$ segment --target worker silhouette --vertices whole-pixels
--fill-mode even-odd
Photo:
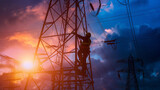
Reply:
[[[79,48],[78,55],[80,62],[80,63],[82,66],[82,73],[85,74],[86,74],[87,64],[86,65],[86,60],[90,52],[90,47],[91,41],[90,36],[91,38],[91,33],[88,32],[88,34],[87,32],[85,36],[77,35],[80,40],[80,44]]]

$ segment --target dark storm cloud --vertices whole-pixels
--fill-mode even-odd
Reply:
[[[134,51],[132,39],[130,32],[130,30],[126,28],[121,29],[119,28],[118,30],[120,34],[119,36],[115,35],[110,36],[111,38],[115,38],[116,37],[120,43],[118,43],[117,50],[113,50],[109,45],[108,47],[105,43],[101,48],[98,48],[92,52],[93,55],[96,54],[98,55],[103,59],[101,60],[92,59],[93,71],[93,75],[96,82],[101,82],[101,84],[105,84],[104,83],[107,85],[100,85],[103,86],[95,89],[97,89],[97,90],[101,88],[102,89],[102,87],[105,88],[109,90],[116,90],[122,82],[123,82],[123,85],[121,86],[125,86],[125,81],[118,81],[117,70],[124,68],[123,67],[127,68],[127,63],[122,64],[118,64],[117,61],[118,60],[123,59],[127,60],[128,56]],[[140,32],[136,34],[137,42],[137,48],[136,48],[138,53],[137,53],[139,57],[143,59],[145,64],[145,69],[149,72],[144,73],[147,75],[145,75],[147,79],[144,80],[150,80],[145,84],[147,85],[150,83],[150,86],[154,86],[149,82],[154,82],[155,80],[151,80],[154,78],[149,75],[151,74],[153,70],[156,70],[156,72],[160,72],[157,70],[159,70],[157,66],[158,63],[157,62],[160,58],[159,52],[160,50],[159,45],[160,47],[160,28],[156,28],[154,29],[150,27],[147,25],[141,25],[137,30]],[[95,82],[95,86],[97,86],[100,84],[96,83]],[[140,78],[139,74],[136,78]],[[150,88],[149,86],[146,86],[146,88]],[[155,82],[159,82],[159,80],[158,80]],[[155,63],[157,63],[156,66]],[[122,89],[117,89],[120,90]],[[138,65],[137,63],[136,65]],[[141,81],[140,79],[139,81]],[[110,80],[112,81],[109,81]],[[111,83],[108,83],[109,82]],[[115,87],[116,86],[118,87]]]
[[[102,62],[99,60],[93,59],[93,58],[91,59],[92,61],[93,77],[94,79],[95,90],[122,90],[120,87],[122,82],[118,79],[116,70],[114,70],[112,69],[116,67],[111,65],[116,65],[116,62],[113,63],[115,64],[111,64],[111,62]]]
[[[149,63],[150,59],[157,61],[160,57],[158,52],[160,51],[160,47],[159,49],[160,43],[160,27],[153,29],[147,25],[141,25],[138,30],[140,32],[136,34],[137,44],[137,49],[136,47],[138,54],[139,52],[141,56],[148,61]],[[119,43],[117,45],[117,50],[113,50],[109,45],[108,47],[105,43],[101,48],[96,49],[96,50],[92,52],[98,54],[103,58],[101,59],[108,61],[112,59],[113,60],[117,60],[122,58],[119,57],[127,58],[132,51],[132,50],[134,51],[133,43],[132,40],[132,36],[130,32],[130,29],[125,28],[123,29],[119,29],[120,36],[114,35],[113,34],[111,38],[117,38]]]
[[[146,25],[143,25],[140,27],[139,34],[137,37],[139,48],[139,52],[141,56],[142,54],[142,56],[146,62],[147,63],[155,62],[160,59],[160,54],[159,56],[160,47],[159,49],[160,43],[160,38],[159,40],[160,36],[160,28],[157,28],[153,29]]]
[[[107,63],[102,62],[99,60],[97,60],[93,58],[91,58],[92,62],[93,67],[92,65],[94,75],[93,73],[93,76],[95,78],[100,78],[104,76],[105,73],[106,75],[106,72],[109,72],[109,68],[106,68],[109,66],[105,64]]]

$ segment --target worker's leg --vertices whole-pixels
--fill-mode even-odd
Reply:
[[[83,51],[84,56],[82,60],[82,65],[83,63],[82,68],[83,71],[85,75],[86,74],[87,66],[86,60],[89,54],[89,51],[87,49],[84,53]]]
[[[85,57],[82,61],[82,70],[85,75],[86,73],[87,66],[86,62],[86,58]]]
[[[81,48],[78,52],[78,56],[80,61],[82,61],[82,52]]]

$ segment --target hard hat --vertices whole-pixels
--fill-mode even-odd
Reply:
[[[87,32],[86,35],[87,37],[91,37],[91,33]]]

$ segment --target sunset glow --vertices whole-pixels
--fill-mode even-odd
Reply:
[[[31,71],[33,68],[33,62],[31,61],[24,61],[21,63],[21,67],[22,67],[24,71]]]

